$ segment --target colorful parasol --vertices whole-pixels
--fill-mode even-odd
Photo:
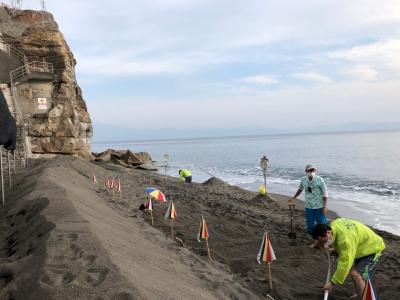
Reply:
[[[257,256],[257,260],[259,264],[263,263],[263,262],[268,264],[269,279],[269,283],[271,290],[272,288],[272,283],[271,262],[277,259],[276,258],[276,257],[270,242],[270,240],[268,235],[265,231],[264,235],[260,250]]]
[[[150,197],[161,202],[166,202],[166,200],[165,196],[161,191],[157,190],[154,191],[149,193],[149,197]]]
[[[366,283],[365,288],[363,292],[362,300],[376,300],[378,299],[376,295],[370,279],[368,279]]]

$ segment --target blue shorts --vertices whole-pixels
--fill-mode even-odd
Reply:
[[[327,220],[325,215],[322,212],[322,208],[317,209],[313,209],[305,208],[306,221],[307,227],[307,233],[310,235],[315,224],[327,224]]]

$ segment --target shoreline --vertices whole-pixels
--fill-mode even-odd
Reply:
[[[7,192],[6,208],[1,211],[1,242],[8,247],[6,252],[0,252],[0,270],[8,270],[0,294],[0,298],[31,299],[96,299],[102,297],[118,300],[135,299],[234,299],[263,299],[268,293],[276,300],[316,300],[322,298],[322,287],[326,271],[326,257],[318,251],[314,251],[307,246],[308,238],[305,233],[304,213],[299,202],[294,215],[294,229],[297,234],[297,240],[290,240],[287,236],[289,229],[289,219],[286,196],[272,195],[277,201],[268,200],[254,192],[230,185],[216,178],[212,178],[202,183],[183,184],[178,179],[169,176],[165,187],[164,176],[148,171],[124,168],[115,164],[88,162],[78,158],[58,156],[47,160],[37,160],[15,178],[13,192]],[[395,283],[400,265],[396,246],[400,243],[400,237],[389,233],[379,232],[387,244],[386,256],[376,275],[378,291],[382,298],[394,299],[398,293]],[[168,204],[156,202],[154,206],[154,226],[151,226],[150,215],[139,210],[139,205],[146,201],[145,189],[151,182],[152,186],[164,190],[168,198],[173,199],[178,216],[174,224],[174,236],[180,240],[171,240],[171,228],[164,218]],[[266,282],[266,266],[257,264],[256,258],[264,231],[269,234],[277,259],[272,265],[274,289],[270,290]],[[209,243],[213,260],[209,262],[205,245],[197,241],[196,236],[201,214],[206,219],[210,236]],[[113,193],[101,187],[105,176],[121,177],[123,201],[113,199]],[[336,287],[334,297],[338,300],[347,300],[352,293],[352,286],[348,279],[344,286]],[[91,181],[93,173],[97,175],[100,191]],[[292,282],[298,283],[294,289]]]

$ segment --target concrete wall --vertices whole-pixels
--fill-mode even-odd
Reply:
[[[31,81],[19,84],[17,87],[19,97],[21,105],[22,114],[27,117],[41,115],[48,115],[48,113],[52,107],[52,96],[54,86],[53,86],[52,82],[46,82],[31,80]]]

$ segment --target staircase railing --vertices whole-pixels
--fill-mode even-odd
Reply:
[[[33,61],[18,68],[10,72],[11,85],[13,86],[23,78],[32,72],[43,72],[54,73],[54,68],[52,63],[37,61]]]
[[[28,60],[26,56],[22,52],[17,49],[6,43],[0,38],[0,50],[1,50],[9,55],[14,57],[20,61],[21,63],[26,64],[28,63]]]

